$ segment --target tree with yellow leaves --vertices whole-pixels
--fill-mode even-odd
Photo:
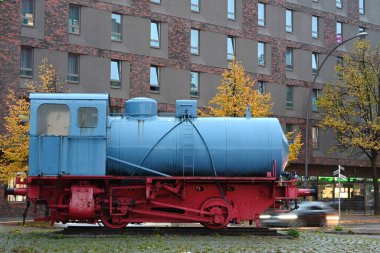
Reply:
[[[251,108],[251,117],[266,117],[271,115],[272,106],[270,93],[261,94],[255,87],[255,83],[245,71],[245,70],[241,63],[234,58],[229,64],[229,69],[225,70],[222,75],[221,85],[217,87],[218,92],[214,98],[210,100],[209,105],[206,109],[206,113],[201,112],[201,115],[210,116],[221,117],[225,116],[230,117],[244,117],[246,113],[246,107]],[[302,146],[301,133],[299,133],[295,136],[295,132],[291,132],[287,134],[288,140],[294,140],[289,146],[289,161],[293,161],[296,160]]]
[[[302,136],[300,132],[299,131],[296,135],[296,130],[294,130],[294,131],[286,133],[286,137],[288,141],[291,141],[291,143],[289,146],[289,155],[288,160],[289,162],[297,160],[299,152],[303,145],[302,140]]]
[[[229,64],[229,69],[224,71],[222,75],[221,85],[217,87],[218,92],[214,98],[210,100],[209,105],[206,109],[206,115],[211,116],[220,117],[224,116],[231,117],[241,117],[245,116],[247,106],[251,109],[251,116],[256,117],[263,117],[271,115],[272,106],[270,94],[260,94],[256,88],[255,90],[255,83],[245,71],[241,63],[234,58]]]
[[[3,154],[0,159],[0,181],[7,183],[18,175],[26,176],[28,170],[29,138],[29,112],[30,108],[29,101],[24,97],[18,97],[15,91],[11,90],[7,96],[7,100],[8,114],[4,118],[5,133],[0,136],[0,150]],[[57,72],[54,66],[49,63],[47,59],[43,59],[38,72],[39,81],[35,82],[31,81],[26,83],[27,93],[32,92],[64,92],[64,83],[59,81]]]
[[[343,151],[358,151],[366,155],[370,161],[372,173],[374,192],[374,204],[375,214],[380,214],[379,189],[377,170],[377,162],[380,152],[380,49],[372,49],[368,41],[360,40],[356,42],[353,53],[344,55],[343,65],[340,65],[335,69],[341,78],[333,85],[326,85],[322,92],[323,95],[317,100],[317,105],[321,110],[323,118],[321,122],[322,127],[333,129],[337,137],[337,142],[336,149]]]

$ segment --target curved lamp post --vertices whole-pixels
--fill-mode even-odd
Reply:
[[[359,37],[363,38],[369,34],[366,32],[361,32],[348,39],[343,41],[334,47],[327,55],[322,62],[317,71],[315,75],[310,88],[309,91],[306,110],[306,123],[305,132],[306,130],[305,137],[305,175],[304,173],[305,179],[305,186],[307,186],[308,182],[308,173],[309,157],[308,150],[309,142],[308,144],[309,136],[309,125],[310,111],[311,97],[314,86],[317,78],[320,72],[320,71],[327,60],[335,50],[347,42]]]

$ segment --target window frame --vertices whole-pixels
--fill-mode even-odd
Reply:
[[[43,103],[38,107],[37,112],[38,119],[37,126],[37,136],[70,136],[71,129],[70,128],[70,123],[71,111],[69,105],[60,103]],[[53,118],[52,120],[51,115]]]
[[[122,80],[122,61],[120,60],[115,59],[111,59],[110,64],[110,86],[113,88],[121,88]],[[118,80],[112,78],[113,74],[112,70],[113,68],[113,64],[111,63],[116,63],[118,74]]]
[[[359,0],[358,2],[359,14],[364,15],[365,13],[365,0]]]
[[[258,20],[257,21],[257,25],[263,27],[267,26],[266,25],[266,4],[264,3],[258,2],[257,13],[258,13],[257,16]],[[260,6],[262,6],[262,13],[260,16],[260,12],[261,14],[260,10]],[[260,18],[260,17],[262,14],[263,18]]]
[[[319,89],[314,89],[316,88],[312,89],[312,98],[311,96],[312,102],[311,100],[312,107],[312,111],[314,112],[318,112],[320,111],[317,105],[316,104],[317,101],[321,95],[321,90]]]
[[[96,128],[98,127],[99,117],[99,112],[97,107],[93,106],[82,106],[77,109],[77,120],[76,124],[78,128]],[[80,120],[80,116],[83,114],[81,113],[82,109],[95,109],[96,111],[96,124],[94,125],[86,125],[82,124],[82,120]]]
[[[339,56],[337,56],[336,59],[336,68],[339,64],[343,65],[343,62],[344,58]],[[337,72],[339,71],[336,72],[337,76],[336,78],[339,80],[342,80],[343,78],[343,73],[341,72]]]
[[[191,0],[191,12],[200,13],[200,10],[201,0]],[[194,2],[195,1],[197,2]]]
[[[341,9],[343,8],[343,1],[341,0],[336,0],[336,8]]]
[[[200,91],[200,72],[198,71],[191,71],[190,74],[190,96],[193,97],[199,97]],[[197,75],[196,76],[196,89],[193,89],[193,74]]]
[[[200,53],[200,31],[201,30],[192,28],[191,30],[190,39],[191,44],[190,46],[191,50],[191,54],[194,55],[199,55]],[[194,38],[194,40],[193,39],[193,32],[197,32],[196,33],[197,38]],[[196,39],[196,45],[193,45],[193,42]]]
[[[155,92],[159,93],[160,91],[160,84],[161,74],[160,67],[156,65],[150,65],[150,90],[151,92]],[[152,69],[156,70],[155,71],[157,83],[152,83]]]
[[[291,47],[286,47],[286,59],[285,64],[287,72],[288,71],[293,71],[294,65],[293,59],[294,57],[294,49]],[[288,64],[289,62],[288,63],[288,58],[290,58],[290,64]],[[290,57],[287,56],[291,55],[290,56]],[[287,53],[289,52],[290,54]]]
[[[81,17],[81,6],[73,4],[69,4],[69,10],[68,31],[69,34],[80,35]],[[70,16],[70,9],[73,8],[77,8],[78,10],[78,15],[77,20],[76,20],[71,17]],[[78,24],[74,24],[74,21],[78,22],[76,23]]]
[[[318,39],[319,37],[319,17],[314,15],[312,17],[312,38]],[[316,30],[314,30],[314,26],[316,26]],[[315,22],[317,23],[314,23]]]
[[[80,55],[78,54],[72,53],[68,53],[68,61],[67,78],[67,82],[74,83],[79,83],[80,79]],[[70,59],[76,59],[76,73],[70,73],[70,70],[74,68],[72,66],[70,69]],[[76,80],[74,80],[75,77]],[[72,77],[73,79],[71,79]]]
[[[236,20],[236,1],[234,0],[227,0],[227,19],[230,20],[234,20],[232,21]],[[233,8],[232,10],[229,8]]]
[[[312,145],[314,150],[315,150],[319,149],[319,127],[317,126],[312,126]]]
[[[285,135],[287,133],[295,131],[294,130],[294,124],[289,123],[285,123],[285,133],[286,131]]]
[[[257,82],[257,90],[259,94],[264,94],[265,92],[265,82],[260,80],[258,81]]]
[[[312,52],[312,74],[316,74],[318,72],[319,66],[319,53],[316,52]],[[314,63],[314,58],[316,62],[315,61],[316,68],[313,67]]]
[[[294,107],[294,87],[290,85],[286,85],[286,109],[293,109]]]
[[[118,42],[122,42],[122,35],[123,25],[122,27],[123,21],[123,15],[121,14],[112,12],[111,17],[111,40],[114,41]],[[120,20],[120,24],[119,24],[115,21],[116,26],[118,29],[118,31],[114,31],[114,16],[119,16]]]
[[[294,16],[293,18],[294,13],[293,15],[293,10],[289,9],[286,9],[285,16],[285,22],[286,32],[291,33],[293,33],[293,22]],[[290,20],[288,20],[288,13],[290,13]],[[290,24],[287,23],[290,22]]]
[[[35,8],[36,3],[35,0],[23,0],[22,3],[22,19],[21,24],[24,26],[31,27],[35,27],[35,16],[36,6]],[[31,9],[27,10],[32,12],[30,12],[24,11],[24,6],[26,10],[26,8],[23,3],[28,1],[31,5]],[[31,17],[27,17],[27,14],[31,14]],[[31,24],[29,24],[29,22],[31,19]]]
[[[229,61],[234,60],[232,59],[236,57],[236,38],[233,36],[228,35],[227,38],[227,60]],[[231,53],[229,50],[229,41],[231,41],[232,48],[233,52]]]
[[[258,51],[257,58],[257,64],[260,66],[265,66],[266,64],[266,43],[261,41],[258,41],[257,44],[257,53]],[[263,58],[260,57],[263,56]],[[261,51],[263,52],[260,52]]]
[[[20,53],[20,77],[31,78],[33,78],[34,70],[34,49],[33,47],[25,46],[21,46]],[[26,50],[28,50],[30,54],[30,59],[28,59],[27,64],[29,66],[24,66],[23,63],[23,57],[25,57],[25,54],[24,55],[23,52],[25,53]]]
[[[343,22],[337,21],[336,24],[336,42],[338,43],[342,43],[343,41]],[[339,28],[340,32],[339,34],[338,30]]]
[[[151,20],[150,37],[150,47],[153,48],[160,48],[161,46],[161,22],[153,20]],[[157,29],[157,37],[159,38],[153,38],[152,30]],[[157,27],[152,27],[154,25]]]

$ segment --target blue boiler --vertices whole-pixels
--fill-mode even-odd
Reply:
[[[108,117],[107,166],[107,175],[144,176],[211,176],[242,177],[267,176],[267,172],[272,172],[272,163],[276,160],[276,173],[278,177],[285,167],[288,159],[289,150],[288,143],[277,118],[258,118],[196,117],[196,101],[190,100],[178,100],[176,106],[176,117],[157,117],[157,102],[147,98],[134,98],[126,102],[126,112],[124,116]]]

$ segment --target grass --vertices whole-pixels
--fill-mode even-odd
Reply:
[[[339,234],[333,235],[304,231],[300,235],[297,229],[300,240],[293,240],[288,237],[261,237],[248,235],[234,236],[210,235],[211,236],[177,235],[154,234],[152,235],[128,235],[102,236],[89,235],[73,236],[59,234],[57,229],[50,229],[22,226],[5,228],[0,226],[0,252],[34,253],[57,252],[89,252],[93,253],[100,252],[178,252],[182,253],[189,252],[193,253],[198,252],[307,252],[312,252],[319,248],[321,244],[326,249],[336,249],[336,242],[342,240],[345,245],[345,250],[353,252],[360,250],[362,252],[366,251],[366,245],[368,244],[368,250],[375,245],[380,246],[380,242],[368,240],[359,237]],[[366,244],[359,247],[353,238],[357,238]],[[338,250],[333,252],[342,252]]]
[[[343,231],[343,226],[339,225],[337,225],[334,227],[334,231],[341,232],[339,231]]]
[[[286,233],[287,235],[292,237],[293,238],[299,238],[300,236],[300,231],[297,229],[292,228],[288,229]]]

